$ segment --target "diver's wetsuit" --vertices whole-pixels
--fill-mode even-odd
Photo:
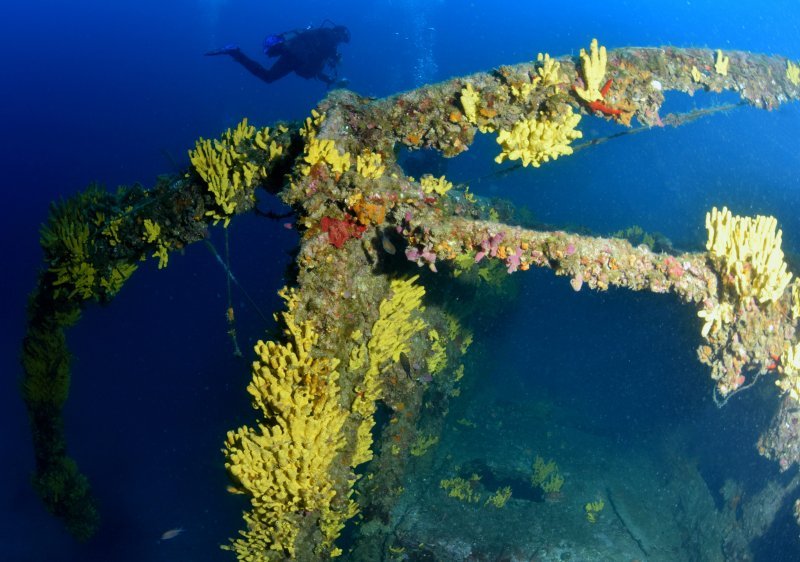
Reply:
[[[228,54],[252,74],[267,83],[273,82],[293,72],[306,79],[318,79],[330,86],[334,83],[336,68],[339,58],[337,51],[338,44],[349,40],[349,34],[345,28],[340,26],[335,28],[324,27],[285,34],[290,36],[283,41],[270,47],[265,53],[270,57],[277,57],[275,63],[268,69],[246,55],[238,48],[225,49],[206,54]],[[327,65],[334,71],[334,77],[329,76],[324,72]]]
[[[293,60],[285,57],[280,57],[268,70],[256,61],[250,58],[238,49],[227,54],[252,74],[265,82],[270,83],[275,81],[285,76],[295,70],[295,65]]]

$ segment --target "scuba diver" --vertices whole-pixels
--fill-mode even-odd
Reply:
[[[267,83],[271,83],[293,72],[306,79],[319,79],[329,87],[342,84],[344,80],[338,80],[338,65],[341,59],[338,50],[339,43],[348,43],[350,39],[349,30],[344,26],[334,24],[328,20],[316,28],[307,28],[303,30],[294,30],[266,37],[263,44],[263,52],[268,57],[277,59],[269,69],[263,66],[243,53],[237,45],[228,45],[222,48],[205,53],[206,56],[229,55],[252,74]]]

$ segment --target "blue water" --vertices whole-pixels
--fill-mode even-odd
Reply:
[[[95,180],[111,188],[136,182],[151,186],[157,175],[187,164],[186,152],[198,136],[213,136],[247,116],[255,125],[303,117],[326,94],[324,84],[291,76],[271,85],[264,85],[228,60],[202,57],[202,52],[233,42],[256,58],[265,34],[321,23],[326,18],[348,26],[353,40],[342,48],[341,73],[357,93],[379,97],[426,83],[534,58],[537,52],[575,53],[596,35],[608,48],[636,45],[706,46],[776,53],[800,59],[800,6],[795,2],[682,2],[678,3],[584,2],[535,8],[532,2],[399,1],[385,2],[171,0],[45,2],[36,0],[5,5],[0,23],[0,167],[2,178],[3,331],[0,335],[1,413],[0,559],[15,561],[61,560],[230,560],[217,548],[239,529],[241,502],[225,493],[226,480],[219,451],[226,431],[253,420],[247,397],[248,349],[270,326],[245,302],[236,302],[245,360],[232,358],[224,317],[226,302],[223,272],[202,244],[172,255],[166,271],[146,263],[109,307],[91,306],[68,338],[74,356],[71,394],[65,412],[69,449],[93,484],[104,519],[99,534],[87,544],[77,544],[41,506],[28,483],[33,461],[25,411],[18,395],[18,347],[24,331],[24,307],[41,262],[37,233],[51,200],[73,194]],[[740,214],[771,213],[781,222],[788,259],[800,252],[799,107],[795,104],[770,112],[746,109],[702,119],[679,129],[656,130],[609,143],[544,166],[474,185],[478,194],[507,197],[552,225],[583,225],[601,234],[636,224],[666,234],[679,248],[698,249],[704,241],[703,216],[711,205],[727,204]],[[646,439],[656,429],[688,417],[696,421],[698,443],[707,443],[714,455],[700,456],[711,479],[726,466],[741,479],[776,473],[776,467],[757,457],[752,444],[766,420],[740,399],[720,413],[709,404],[711,382],[692,352],[697,343],[695,312],[650,295],[572,293],[564,283],[536,273],[525,277],[520,306],[503,320],[503,328],[521,339],[516,344],[494,335],[507,352],[562,376],[539,380],[522,368],[499,373],[492,383],[514,389],[545,384],[558,393],[597,397],[598,420],[622,439]],[[280,305],[274,292],[282,286],[296,234],[271,221],[243,216],[230,227],[232,268],[267,317]],[[797,529],[784,513],[757,552],[760,560],[798,559]],[[493,141],[488,138],[448,166],[448,174],[459,179],[478,178],[492,170]],[[161,532],[178,527],[187,529],[178,540],[157,544]],[[584,131],[604,125],[585,118]],[[702,105],[713,101],[698,99],[675,102]]]

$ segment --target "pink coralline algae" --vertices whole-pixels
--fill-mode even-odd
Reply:
[[[505,234],[504,232],[500,232],[485,239],[480,243],[481,250],[476,253],[475,262],[478,263],[488,254],[492,257],[496,256],[500,245],[504,238]]]
[[[521,247],[517,246],[516,253],[512,254],[507,257],[505,262],[507,266],[507,270],[509,274],[514,273],[519,267],[521,262],[522,252]]]
[[[664,261],[664,265],[666,266],[668,275],[674,278],[678,278],[682,277],[685,271],[682,265],[678,261],[678,260],[671,256],[667,256]]]
[[[436,253],[428,246],[426,246],[421,249],[411,246],[406,249],[405,254],[407,259],[416,263],[420,266],[428,264],[429,269],[433,272],[437,272],[437,269],[435,265],[436,259]]]

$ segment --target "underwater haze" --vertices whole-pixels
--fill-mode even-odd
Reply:
[[[109,306],[87,305],[81,322],[67,333],[73,375],[64,414],[68,450],[91,482],[102,520],[94,538],[78,543],[43,506],[30,483],[35,464],[26,409],[20,394],[20,349],[26,326],[26,304],[43,263],[38,234],[52,203],[97,183],[110,190],[137,183],[152,187],[159,175],[185,173],[196,138],[214,138],[246,117],[257,126],[304,119],[328,92],[325,83],[292,75],[267,85],[224,56],[206,57],[204,53],[233,43],[262,63],[264,36],[332,21],[350,28],[350,42],[341,46],[340,78],[358,95],[378,98],[455,77],[534,59],[539,52],[576,56],[595,36],[608,48],[667,45],[741,50],[800,59],[800,5],[795,1],[565,2],[420,0],[267,2],[251,0],[28,1],[6,4],[0,24],[2,158],[4,207],[2,254],[7,258],[0,359],[3,461],[0,491],[0,561],[232,561],[236,556],[219,548],[242,529],[243,498],[229,493],[222,449],[227,431],[255,421],[248,386],[254,343],[276,329],[272,314],[284,305],[276,292],[287,283],[299,236],[286,222],[249,214],[211,230],[209,242],[173,252],[165,269],[148,259]],[[675,473],[656,462],[671,451],[686,462],[687,488],[702,489],[710,511],[738,510],[769,481],[789,485],[798,474],[760,456],[755,445],[780,397],[771,379],[717,407],[712,399],[714,382],[696,356],[702,320],[673,296],[614,291],[572,291],[567,280],[545,271],[515,272],[515,300],[481,312],[467,360],[471,383],[454,403],[427,474],[406,483],[407,534],[422,543],[446,532],[452,541],[480,517],[499,538],[503,528],[612,546],[618,539],[609,521],[616,516],[641,545],[657,528],[651,512],[635,526],[636,515],[606,505],[599,522],[573,530],[557,511],[573,500],[583,504],[626,480],[630,496],[665,493]],[[789,269],[800,273],[800,106],[794,101],[769,112],[742,105],[677,127],[660,127],[614,139],[542,166],[498,175],[494,136],[484,135],[460,157],[421,164],[487,199],[499,198],[531,214],[537,224],[606,236],[636,226],[661,235],[682,252],[704,250],[706,211],[726,205],[739,215],[772,215],[779,221]],[[449,502],[438,481],[472,473],[513,489],[512,501],[540,503],[542,520],[535,523],[516,516],[513,505],[489,513]],[[798,490],[785,496],[749,548],[757,561],[800,561],[800,529],[792,511]],[[536,456],[557,460],[566,480],[565,501],[547,503],[515,479],[520,463],[530,466]],[[226,272],[216,253],[230,243],[230,268],[237,280],[232,296],[243,357],[234,356],[228,334]],[[683,95],[668,93],[665,111],[688,111],[738,101],[734,94]],[[451,548],[448,560],[516,560],[512,546],[479,544],[470,552]],[[579,125],[586,138],[607,137],[623,127],[587,117]],[[265,210],[288,210],[266,194],[258,204]],[[433,559],[414,556],[398,548],[395,559]],[[547,516],[561,527],[547,530]]]

